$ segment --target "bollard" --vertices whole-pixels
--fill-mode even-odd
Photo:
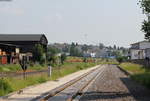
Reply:
[[[48,77],[51,77],[51,70],[52,68],[49,64],[48,69]]]

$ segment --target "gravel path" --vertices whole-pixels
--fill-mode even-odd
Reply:
[[[114,65],[107,65],[105,69],[103,74],[97,77],[97,78],[88,88],[84,93],[84,94],[80,99],[80,101],[150,101],[150,90],[149,90],[142,86],[136,83],[127,76]]]

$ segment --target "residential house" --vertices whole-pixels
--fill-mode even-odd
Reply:
[[[148,41],[142,41],[140,42],[139,42],[131,44],[130,53],[130,57],[132,60],[135,59],[141,59],[150,58],[150,42]]]

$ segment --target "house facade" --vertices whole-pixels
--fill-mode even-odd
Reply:
[[[137,59],[141,59],[150,58],[150,42],[148,41],[143,41],[139,42],[136,43],[132,44],[131,43],[130,53],[130,57],[132,60]]]

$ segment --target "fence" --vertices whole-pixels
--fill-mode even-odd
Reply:
[[[24,73],[23,75],[23,72],[19,73],[13,72],[4,72],[0,73],[0,78],[7,77],[23,77]],[[25,72],[26,76],[38,75],[45,74],[49,73],[48,72],[47,68],[46,70],[42,70],[36,71],[26,72],[26,74]]]

